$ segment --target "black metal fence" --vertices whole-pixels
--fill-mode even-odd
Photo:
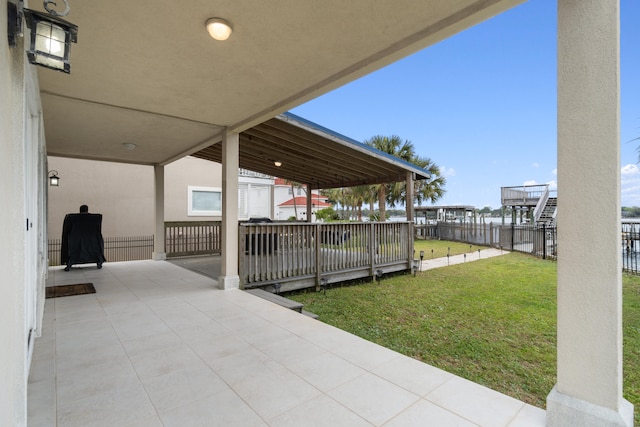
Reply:
[[[622,253],[623,271],[624,271],[634,274],[640,274],[639,257],[640,259],[640,223],[636,222],[622,222]]]
[[[530,254],[546,259],[557,259],[557,235],[555,227],[526,225],[521,225],[478,224],[466,223],[462,224],[441,222],[433,225],[415,225],[416,237],[421,238],[440,239],[493,247]]]
[[[522,225],[466,224],[444,223],[430,225],[415,225],[416,238],[441,239],[483,245],[531,254],[542,258],[557,259],[557,227]],[[640,274],[640,222],[622,222],[621,226],[622,240],[622,257],[623,271],[634,274]]]
[[[113,262],[151,259],[154,245],[154,235],[149,236],[136,236],[114,237],[108,237],[104,238],[105,247],[104,250],[107,262]],[[61,239],[50,239],[48,242],[48,250],[49,266],[55,266],[61,265]]]

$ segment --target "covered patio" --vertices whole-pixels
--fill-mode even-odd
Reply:
[[[300,160],[320,164],[324,153],[312,150],[318,141],[308,140],[302,144],[303,154],[279,161],[268,153],[287,155],[288,149],[276,150],[268,128],[287,110],[429,46],[519,4],[520,0],[438,0],[399,5],[394,1],[292,1],[283,3],[222,1],[158,2],[147,1],[71,2],[70,21],[79,26],[78,44],[72,46],[70,75],[29,65],[26,55],[28,41],[13,18],[23,6],[43,10],[37,2],[4,0],[0,9],[2,30],[9,35],[0,46],[0,189],[5,207],[0,212],[4,243],[0,248],[0,265],[6,292],[0,303],[3,320],[0,324],[0,425],[25,426],[29,395],[31,415],[63,425],[87,425],[87,416],[97,424],[114,416],[116,425],[173,425],[172,409],[178,419],[217,408],[219,416],[236,407],[230,417],[246,414],[249,425],[298,425],[298,416],[323,425],[325,416],[342,415],[375,425],[419,425],[440,415],[481,425],[504,425],[533,417],[540,424],[540,411],[412,361],[311,320],[297,317],[238,291],[238,169],[242,161],[253,162],[255,171],[269,173],[276,163]],[[546,425],[632,426],[634,408],[622,396],[622,262],[620,252],[619,0],[558,0],[558,331],[557,383],[547,398]],[[172,161],[212,147],[222,164],[223,255],[219,280],[206,279],[162,261],[113,265],[72,278],[95,282],[98,294],[44,302],[44,286],[60,280],[56,272],[46,270],[47,155],[141,164],[155,168],[155,236],[163,236],[164,208],[164,167]],[[315,188],[324,177],[339,185],[368,181],[346,166],[331,178],[327,164],[321,175],[298,179]],[[203,24],[216,16],[232,21],[234,32],[227,42],[212,41]],[[112,376],[86,365],[99,366],[102,353],[116,364]],[[264,147],[264,157],[242,157],[242,147]],[[156,238],[155,260],[165,259],[163,238]],[[340,371],[340,380],[321,384],[312,376],[319,370],[327,381]],[[310,372],[299,367],[300,362],[319,353]],[[374,164],[361,169],[375,171],[376,164],[394,162],[371,154]],[[288,360],[290,341],[299,347],[295,360]],[[406,181],[413,179],[413,169],[403,168]],[[271,336],[278,341],[270,348],[262,339]],[[168,360],[172,350],[179,355],[177,365]],[[208,400],[181,398],[208,394]],[[295,181],[297,174],[277,173]],[[200,374],[212,381],[199,384]],[[223,336],[232,341],[225,351]],[[332,157],[345,157],[337,148]],[[188,369],[200,366],[194,377]],[[184,393],[165,393],[182,388]]]
[[[68,273],[57,267],[50,270],[48,285],[93,282],[97,293],[46,300],[42,337],[37,339],[29,381],[28,425],[33,427],[164,426],[428,426],[543,426],[545,421],[545,411],[435,368],[239,290],[219,291],[214,280],[166,262],[139,261],[105,264],[104,269],[76,268]]]

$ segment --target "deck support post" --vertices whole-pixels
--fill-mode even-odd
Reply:
[[[320,223],[317,223],[315,227],[315,254],[316,274],[315,287],[316,291],[320,291],[320,285],[322,278],[323,267],[322,262],[322,248],[321,244],[322,238],[321,236],[322,228]]]
[[[310,222],[309,223],[313,222],[313,215],[312,196],[311,185],[307,183],[306,187],[307,191],[306,192],[307,197],[306,198],[306,205],[307,217],[306,222]]]
[[[410,271],[412,270],[414,257],[413,255],[414,243],[413,245],[414,237],[414,219],[415,221],[414,206],[415,191],[414,182],[414,173],[410,172],[406,172],[406,211],[407,221],[409,222],[408,229],[408,269]]]

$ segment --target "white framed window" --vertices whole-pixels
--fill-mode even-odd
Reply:
[[[215,187],[208,187],[188,186],[188,216],[222,216],[222,192],[221,188]]]

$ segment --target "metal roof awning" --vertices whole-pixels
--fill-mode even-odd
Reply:
[[[290,113],[284,113],[239,133],[239,163],[240,167],[258,172],[323,189],[395,182],[406,180],[407,172],[414,173],[414,179],[428,179],[429,175],[424,169],[373,148]],[[217,143],[192,154],[192,156],[222,163],[222,143]],[[281,166],[276,166],[277,161]]]

